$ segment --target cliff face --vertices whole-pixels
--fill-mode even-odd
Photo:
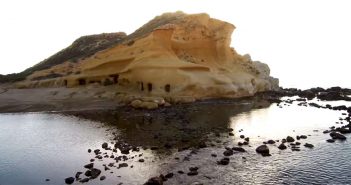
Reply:
[[[168,96],[191,96],[196,98],[209,97],[235,97],[250,96],[257,92],[271,90],[278,87],[278,80],[269,76],[269,68],[266,64],[252,61],[249,55],[241,56],[230,46],[232,33],[235,28],[232,24],[215,19],[206,14],[196,14],[190,15],[178,12],[164,14],[157,17],[130,35],[126,36],[113,46],[99,51],[87,58],[80,59],[74,63],[68,60],[60,64],[44,70],[34,72],[24,81],[18,84],[25,87],[63,86],[72,87],[94,83],[100,83],[105,85],[116,84],[118,88],[131,92],[145,95]]]

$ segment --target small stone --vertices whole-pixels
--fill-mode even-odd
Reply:
[[[92,169],[91,170],[91,178],[94,179],[98,177],[101,173],[101,170],[94,168]]]
[[[273,140],[268,140],[267,143],[270,144],[274,144],[277,143]]]
[[[77,172],[75,176],[76,179],[78,179],[82,173],[83,172]]]
[[[226,157],[224,158],[223,158],[219,161],[217,161],[217,164],[222,165],[228,165],[230,161],[230,159]]]
[[[293,137],[289,136],[287,136],[286,141],[289,142],[294,142],[295,140]]]
[[[234,154],[233,150],[229,149],[231,150],[227,150],[223,152],[223,155],[226,156],[230,156]]]
[[[163,179],[160,177],[154,177],[150,178],[146,183],[143,184],[146,185],[163,185]]]
[[[189,170],[192,171],[196,171],[200,168],[196,167],[190,167]]]
[[[240,135],[240,138],[243,139],[246,137],[244,135]]]
[[[314,145],[309,143],[305,143],[304,146],[308,148],[313,148],[314,146]]]
[[[101,176],[100,179],[100,181],[102,181],[106,179],[106,176]]]
[[[84,183],[88,182],[90,179],[89,178],[85,178],[81,180],[78,182]]]
[[[269,155],[269,147],[268,149],[267,145],[262,145],[256,148],[256,152],[261,154],[265,156],[267,156],[268,153]]]
[[[120,163],[118,167],[119,168],[128,167],[128,164],[126,163]]]
[[[235,151],[242,152],[246,152],[246,150],[244,148],[240,147],[233,147],[232,150]]]
[[[88,153],[91,153],[92,150],[90,149],[88,149]]]
[[[326,141],[329,143],[334,143],[336,141],[333,139],[327,139]]]
[[[198,171],[191,171],[186,174],[189,176],[193,176],[198,175]]]
[[[165,179],[166,177],[168,179],[173,177],[175,175],[173,173],[169,173],[165,175]]]
[[[72,184],[74,181],[75,180],[74,177],[69,177],[65,179],[65,183],[68,184]]]
[[[146,160],[142,159],[137,160],[140,162],[144,162]]]
[[[84,168],[90,169],[94,167],[94,163],[92,163],[84,165]]]
[[[287,145],[286,147],[282,142],[278,147],[280,150],[284,150],[287,149]]]

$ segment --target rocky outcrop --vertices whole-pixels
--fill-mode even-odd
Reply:
[[[102,85],[116,85],[117,89],[130,93],[145,96],[168,97],[188,97],[197,98],[220,97],[240,97],[253,95],[257,92],[272,90],[278,88],[278,80],[271,77],[268,65],[257,61],[252,61],[249,55],[240,55],[230,46],[232,33],[235,28],[232,24],[212,18],[206,14],[187,14],[180,12],[164,14],[155,18],[130,35],[124,37],[111,47],[101,50],[86,58],[78,58],[76,62],[65,61],[48,69],[37,71],[32,74],[24,81],[18,84],[23,87],[40,87],[63,86],[71,87],[80,86],[92,83],[98,83]],[[138,102],[134,102],[133,106],[140,106]]]

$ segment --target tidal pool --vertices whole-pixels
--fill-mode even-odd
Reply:
[[[172,172],[174,176],[166,181],[165,184],[191,184],[196,182],[207,184],[351,184],[351,147],[348,140],[342,142],[328,143],[324,140],[331,138],[321,132],[332,126],[346,124],[339,118],[345,118],[344,112],[310,107],[299,107],[294,104],[280,108],[275,104],[262,103],[251,100],[241,100],[239,101],[211,101],[175,106],[171,108],[148,112],[130,109],[124,110],[59,113],[32,113],[0,114],[0,185],[7,185],[26,184],[30,185],[51,184],[64,184],[64,179],[75,175],[77,171],[85,172],[84,165],[90,163],[90,159],[94,159],[94,166],[102,171],[102,175],[106,176],[105,180],[94,179],[84,184],[143,184],[148,178]],[[313,150],[302,146],[299,152],[293,151],[289,148],[282,151],[277,148],[278,144],[269,145],[272,157],[263,157],[255,152],[255,148],[269,139],[280,140],[289,135],[294,137],[301,134],[308,135],[307,139],[298,141],[303,144],[307,142],[314,145]],[[110,156],[116,157],[122,155],[119,151],[103,150],[100,145],[105,142],[112,146],[117,142],[124,142],[134,146],[138,146],[140,150],[126,155],[128,167],[117,169],[118,163],[105,172],[103,165],[115,162]],[[234,147],[241,140],[240,135],[251,138],[249,145],[243,147],[247,152],[231,155],[229,165],[224,166],[218,165],[217,161],[223,157],[224,147]],[[87,153],[88,149],[99,149],[109,156],[100,160],[96,159],[93,153]],[[198,167],[199,174],[195,176],[188,176],[189,167]],[[233,129],[234,136],[229,136],[230,128]],[[178,171],[184,171],[186,174],[179,174]],[[144,163],[138,160],[144,158]],[[77,181],[73,184],[82,184]]]

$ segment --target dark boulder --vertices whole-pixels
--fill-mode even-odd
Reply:
[[[309,143],[305,143],[304,146],[308,148],[313,148],[314,146],[314,145]]]
[[[287,149],[287,146],[282,143],[277,147],[281,150],[283,150]]]
[[[108,148],[108,142],[107,144],[106,142],[102,144],[102,148],[104,148],[104,149]]]
[[[217,161],[217,164],[220,165],[228,165],[230,161],[230,159],[226,157],[224,158],[223,158],[219,161]]]
[[[92,168],[91,171],[91,178],[94,179],[98,177],[101,173],[101,170],[94,168]]]
[[[274,144],[277,143],[273,140],[269,140],[268,139],[267,144]]]
[[[233,151],[242,152],[246,152],[246,150],[244,148],[240,147],[233,147],[232,149]]]
[[[327,139],[326,141],[329,143],[334,143],[336,141],[333,139]]]
[[[163,181],[161,177],[154,177],[150,178],[146,183],[143,184],[146,185],[163,185]]]
[[[267,156],[268,153],[269,155],[269,151],[270,152],[268,147],[266,146],[268,145],[262,145],[256,148],[256,152],[261,154],[262,155]]]
[[[337,132],[331,132],[330,135],[333,139],[346,140],[346,137],[343,135]]]
[[[84,168],[90,169],[94,167],[94,163],[92,163],[84,165]]]
[[[293,137],[289,136],[287,136],[286,141],[289,142],[294,142],[295,140]]]
[[[226,156],[230,156],[234,154],[233,150],[229,149],[228,151],[228,149],[222,153],[224,154],[222,155]]]
[[[68,184],[73,184],[74,180],[75,180],[74,177],[69,177],[65,179],[65,183]]]

